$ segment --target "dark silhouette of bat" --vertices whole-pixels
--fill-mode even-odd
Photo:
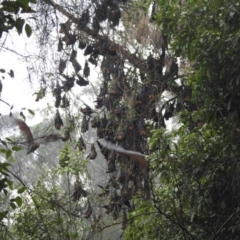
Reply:
[[[92,160],[94,160],[97,156],[97,154],[94,144],[91,144],[91,149],[89,155],[86,157]]]
[[[64,74],[60,74],[68,81],[62,81],[63,84],[63,88],[66,92],[70,90],[74,85],[74,81],[75,81],[74,77],[70,77]]]
[[[78,73],[82,68],[78,61],[74,58],[72,61],[72,65],[76,73]]]
[[[108,162],[108,169],[107,173],[110,173],[116,171],[116,166],[115,161],[112,161]]]
[[[102,145],[101,144],[98,140],[97,143],[99,147],[101,152],[106,159],[107,159],[109,151],[107,148]]]
[[[75,202],[79,200],[81,196],[86,197],[88,195],[87,191],[82,188],[79,182],[76,182],[74,186],[74,191],[72,195],[72,201],[73,201]]]
[[[76,148],[78,148],[79,151],[83,151],[81,150],[86,149],[86,146],[82,137],[81,135],[77,143]]]
[[[60,26],[59,33],[66,33],[70,30],[72,22],[70,21],[72,20],[69,20],[65,23],[61,23]]]
[[[70,103],[66,95],[67,94],[64,94],[61,100],[62,100],[61,108],[62,106],[62,108],[66,108],[69,107]]]
[[[86,60],[85,65],[83,71],[84,76],[87,78],[90,74],[90,69],[88,65],[88,63]]]
[[[86,219],[90,218],[90,217],[92,214],[92,207],[89,201],[88,204],[88,208],[84,214],[84,216]]]
[[[59,65],[58,69],[61,75],[63,73],[66,67],[66,62],[62,59],[60,59]]]
[[[89,122],[90,118],[87,119],[86,115],[83,115],[83,117],[81,127],[81,133],[86,133],[84,132],[88,131]]]
[[[84,41],[79,41],[78,49],[79,48],[83,50],[86,46],[86,43],[82,42]]]
[[[82,77],[78,74],[77,73],[78,80],[75,82],[80,86],[86,86],[90,83]]]
[[[61,95],[57,96],[56,95],[55,106],[57,108],[59,108],[61,101]]]
[[[91,225],[92,230],[95,231],[96,228],[98,223],[99,223],[101,216],[100,214],[97,218],[94,214],[93,216],[93,219]]]
[[[66,33],[64,37],[62,39],[66,44],[67,46],[71,45],[75,45],[74,44],[77,40],[76,36],[72,34]]]
[[[122,230],[125,230],[127,228],[128,222],[126,211],[123,211],[123,217],[122,226]]]
[[[84,27],[89,23],[90,19],[89,9],[86,9],[82,14],[80,18],[78,20],[78,27],[80,30],[83,26]]]
[[[93,51],[93,46],[92,45],[88,45],[85,50],[84,52],[84,56],[90,55]]]
[[[1,99],[2,87],[3,89],[2,81],[0,79],[0,97]]]
[[[63,44],[61,39],[59,39],[58,43],[58,47],[57,51],[61,52],[63,49]]]
[[[71,62],[75,59],[77,55],[77,51],[76,51],[73,49],[70,55],[69,61]]]
[[[90,106],[89,108],[89,106],[85,104],[86,107],[84,108],[80,108],[80,111],[84,114],[89,116],[94,112],[91,108]]]
[[[63,127],[63,122],[60,115],[58,109],[55,116],[55,128],[58,130],[62,129],[61,128],[62,125]]]
[[[115,150],[115,151],[119,153],[130,157],[138,163],[143,167],[146,168],[148,167],[148,163],[146,157],[146,155],[140,153],[135,151],[127,150],[106,140],[104,139],[100,139],[97,141],[99,141],[101,145],[109,149]]]

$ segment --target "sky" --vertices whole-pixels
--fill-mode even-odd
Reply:
[[[40,103],[35,101],[35,96],[33,96],[34,90],[32,89],[37,87],[37,83],[30,84],[28,77],[27,65],[20,56],[10,51],[5,50],[4,48],[0,48],[0,69],[6,69],[6,74],[0,74],[3,86],[1,97],[1,99],[13,106],[12,112],[19,111],[23,108],[32,109],[36,109],[40,107]],[[19,36],[14,33],[12,33],[7,36],[4,33],[0,41],[1,44],[5,39],[7,44],[3,45],[8,48],[21,54],[24,54],[24,51],[27,45],[29,50],[34,47],[31,47],[31,40],[29,39],[23,34]],[[2,115],[9,114],[10,109],[7,105],[0,101],[0,112]],[[14,78],[11,78],[9,75],[10,70],[14,70]]]
[[[13,107],[12,112],[20,113],[20,111],[24,111],[23,112],[27,118],[32,118],[31,114],[27,116],[28,110],[22,110],[24,108],[33,110],[36,114],[34,118],[28,120],[33,124],[38,123],[42,118],[41,114],[35,110],[40,110],[46,108],[49,102],[53,104],[55,100],[50,93],[47,98],[43,98],[37,102],[35,101],[36,97],[35,93],[40,90],[40,85],[38,80],[34,79],[30,82],[27,68],[28,64],[23,61],[22,55],[26,55],[26,51],[27,53],[33,56],[36,51],[36,46],[32,35],[29,39],[24,32],[20,36],[12,31],[11,33],[6,36],[4,33],[1,39],[0,37],[0,47],[4,41],[5,41],[4,47],[14,51],[8,51],[4,48],[0,48],[0,69],[4,69],[7,71],[4,74],[0,73],[0,78],[2,81],[3,87],[1,97],[2,100],[8,103]],[[10,112],[10,107],[4,103],[0,101],[0,113],[3,115],[8,115]],[[81,94],[81,99],[85,102],[91,106],[93,103],[93,96],[82,96]],[[97,77],[96,70],[92,69],[91,65],[90,63],[91,73],[89,80],[93,83]],[[79,94],[87,89],[80,88],[78,85],[73,88],[73,92]],[[85,57],[79,60],[82,67],[83,67],[85,62]],[[14,70],[14,78],[11,78],[9,75],[10,70]],[[16,54],[12,52],[15,51],[19,54]],[[79,51],[79,56],[81,56]],[[52,90],[49,89],[48,92]],[[90,85],[87,87],[91,87]]]

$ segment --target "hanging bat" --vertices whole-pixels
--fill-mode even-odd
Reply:
[[[85,211],[84,216],[87,220],[92,214],[92,207],[89,201],[88,203],[88,208],[86,212]]]
[[[78,74],[77,73],[78,80],[75,82],[80,86],[87,86],[89,83],[90,82],[86,80]]]
[[[68,99],[65,93],[62,98],[62,102],[61,107],[64,108],[69,107],[70,104]]]
[[[112,161],[108,162],[108,171],[105,173],[111,173],[116,171],[116,166],[115,161]]]
[[[64,71],[66,67],[66,61],[65,61],[62,59],[60,59],[59,64],[59,65],[58,69],[60,73],[61,75]]]
[[[115,150],[115,151],[119,153],[130,157],[138,163],[143,167],[146,168],[148,167],[148,163],[146,159],[146,155],[140,153],[135,151],[127,150],[106,140],[104,139],[99,139],[100,144],[109,149]]]
[[[57,51],[61,52],[63,49],[63,44],[61,39],[59,39],[58,43],[58,47]]]
[[[87,106],[85,108],[81,108],[80,111],[84,114],[89,116],[94,112],[89,106],[85,104]]]
[[[98,140],[97,143],[99,147],[101,152],[106,159],[107,159],[109,151],[107,148],[102,145],[101,144]]]
[[[100,123],[99,119],[95,117],[91,120],[90,124],[91,122],[91,127],[94,128],[95,128],[99,127]]]
[[[63,122],[60,115],[58,109],[55,116],[55,128],[58,130],[62,129],[61,128],[62,125],[63,127]]]
[[[57,96],[56,95],[55,106],[57,108],[59,108],[61,101],[61,95]]]
[[[79,48],[83,50],[86,46],[86,43],[82,42],[84,41],[79,41],[78,49]]]
[[[77,51],[73,49],[70,55],[69,61],[71,62],[75,59],[77,55]]]
[[[66,35],[61,39],[64,41],[65,41],[66,45],[70,46],[68,45],[74,45],[74,44],[77,40],[76,36],[72,34],[66,33]]]
[[[62,87],[60,86],[58,81],[57,80],[56,86],[57,87],[53,89],[53,95],[56,97],[60,96],[62,91]]]
[[[95,34],[97,34],[99,31],[101,27],[99,23],[99,21],[96,16],[93,18],[92,27],[93,29]]]
[[[65,23],[61,23],[60,26],[59,34],[60,33],[66,33],[70,30],[71,26],[72,23],[70,19]]]
[[[122,230],[125,230],[127,228],[128,222],[126,211],[123,211],[123,217],[122,226]]]
[[[81,133],[86,133],[84,132],[88,131],[89,122],[90,118],[88,120],[86,116],[87,115],[84,115],[82,120],[81,129]]]
[[[120,168],[117,173],[116,177],[116,181],[121,182],[119,183],[124,183],[126,179],[126,172],[121,169],[123,168]]]
[[[84,190],[81,186],[79,182],[76,182],[74,185],[74,191],[72,195],[72,201],[76,202],[77,201],[79,200],[81,196],[86,197],[88,195],[87,191]]]
[[[88,62],[89,62],[94,65],[97,66],[97,60],[93,58],[92,53],[90,57],[88,60]]]
[[[86,157],[92,160],[93,160],[97,157],[97,153],[95,148],[93,143],[92,145],[91,143],[91,149],[89,155]]]
[[[0,97],[1,99],[2,87],[3,89],[2,81],[0,79]]]
[[[74,77],[70,77],[64,74],[61,75],[68,81],[62,81],[63,85],[63,89],[66,91],[69,91],[74,85],[74,81],[75,81]]]
[[[85,65],[83,71],[84,76],[87,78],[90,74],[90,69],[88,65],[88,63],[86,60]]]
[[[81,29],[81,28],[86,26],[89,22],[90,20],[89,9],[86,9],[82,14],[80,18],[78,20],[78,28]]]
[[[78,61],[75,59],[72,60],[72,65],[76,73],[78,73],[82,68]]]
[[[86,56],[92,53],[93,51],[93,46],[92,45],[88,45],[85,50],[84,52],[84,56]]]
[[[77,143],[76,147],[77,147],[79,151],[83,151],[81,150],[86,149],[86,144],[85,144],[83,139],[81,135]]]
[[[93,216],[93,220],[91,224],[91,227],[94,232],[96,228],[98,223],[99,223],[101,216],[100,214],[97,218],[94,214]]]

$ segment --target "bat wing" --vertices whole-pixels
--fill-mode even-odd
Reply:
[[[41,139],[39,142],[39,143],[48,144],[50,142],[54,142],[62,138],[61,137],[59,134],[50,134],[46,136],[45,136],[42,138]]]
[[[135,151],[127,150],[108,141],[104,139],[99,139],[99,142],[104,146],[109,149],[115,150],[117,152],[121,154],[122,154],[126,155],[130,157],[140,164],[142,167],[147,168],[148,164],[148,163],[146,159],[146,155],[140,153]]]
[[[30,129],[26,123],[22,120],[20,119],[18,119],[16,120],[20,130],[21,130],[29,142],[32,142],[33,141],[33,137]]]

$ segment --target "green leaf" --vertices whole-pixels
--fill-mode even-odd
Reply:
[[[0,221],[1,221],[5,218],[6,218],[8,211],[3,211],[5,212],[0,212]]]
[[[30,37],[32,34],[32,30],[29,24],[26,24],[25,27],[25,31],[28,37]]]
[[[22,113],[24,112],[20,112],[20,116],[23,117],[24,120],[26,120],[26,118],[24,114]]]
[[[16,21],[15,26],[19,35],[22,33],[23,26],[25,22],[26,21],[20,18],[19,17]]]
[[[6,169],[8,167],[12,165],[9,163],[0,163],[0,170],[2,168]]]
[[[33,111],[30,109],[28,109],[29,113],[34,116],[35,115],[34,111]]]
[[[7,143],[5,141],[1,140],[0,141],[3,145],[7,147]]]
[[[2,10],[9,12],[13,12],[11,13],[17,14],[19,11],[20,10],[19,5],[17,2],[11,1],[4,1],[0,4],[3,6]]]
[[[7,150],[5,149],[0,149],[0,152],[6,154]]]
[[[20,198],[19,196],[15,198],[15,202],[17,203],[18,207],[21,207],[22,205],[22,201],[23,203],[21,196]]]
[[[12,153],[12,151],[8,149],[6,153],[6,157],[7,159],[11,157]]]
[[[22,150],[22,148],[17,146],[13,146],[12,149],[14,151],[18,151]]]
[[[11,202],[10,205],[12,208],[13,209],[15,210],[17,207],[15,203]]]
[[[34,3],[35,5],[36,1],[37,0],[26,0],[30,3]]]
[[[17,193],[18,191],[18,195],[19,194],[23,193],[26,189],[26,187],[21,187],[23,188],[18,189]]]
[[[13,77],[14,79],[14,71],[11,69],[9,73],[8,73],[12,79]]]
[[[7,189],[3,189],[4,194],[5,194],[7,197],[8,193]]]
[[[13,190],[13,182],[11,181],[7,181],[7,183],[10,189]]]
[[[12,142],[14,141],[10,138],[6,138],[7,141]]]
[[[25,10],[28,10],[30,8],[28,4],[29,4],[29,2],[25,0],[17,0],[18,5]]]

